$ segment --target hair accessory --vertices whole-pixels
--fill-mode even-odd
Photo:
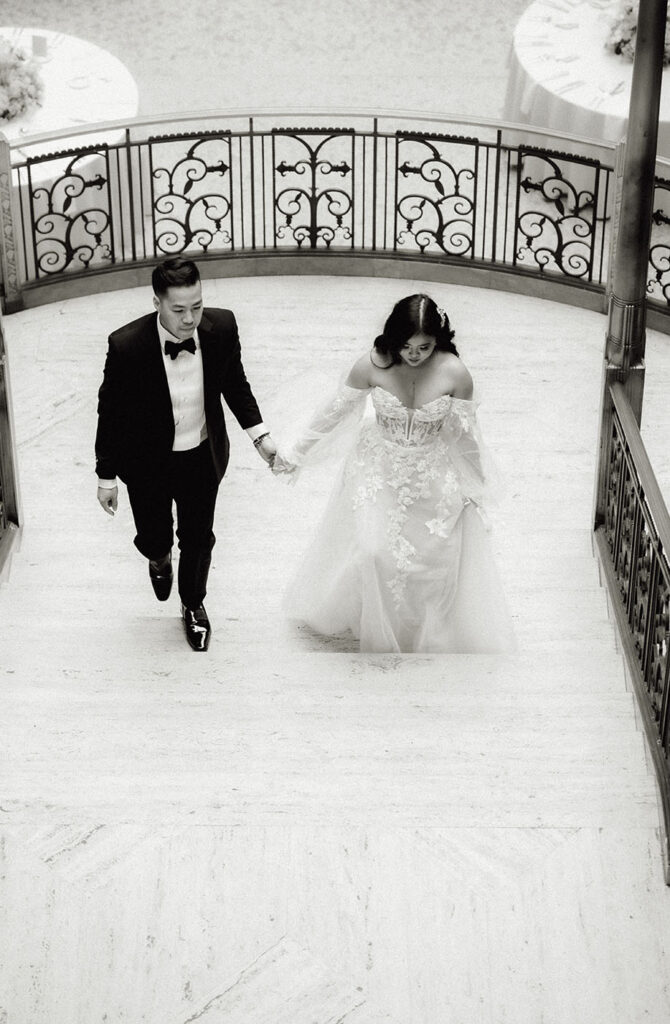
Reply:
[[[438,306],[436,306],[437,311],[440,317],[440,324],[441,328],[444,328],[446,321],[446,314],[445,310]]]

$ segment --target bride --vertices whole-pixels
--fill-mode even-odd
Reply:
[[[276,456],[273,473],[293,473],[335,453],[346,456],[322,521],[286,595],[287,613],[323,635],[354,634],[364,652],[501,652],[515,649],[513,631],[480,510],[488,494],[489,472],[476,418],[472,379],[458,355],[447,315],[425,293],[407,296],[395,305],[371,351],[357,360],[336,395],[319,410],[296,442]],[[374,420],[363,419],[369,395],[374,411]]]

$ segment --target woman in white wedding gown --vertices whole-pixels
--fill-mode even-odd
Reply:
[[[419,293],[397,302],[371,352],[357,360],[337,394],[318,411],[300,438],[288,449],[280,448],[272,471],[290,473],[336,454],[346,456],[322,521],[284,600],[288,614],[324,635],[354,634],[364,652],[497,652],[514,650],[515,644],[510,618],[492,556],[488,533],[479,512],[487,493],[487,459],[478,428],[471,376],[458,356],[447,316],[430,297]],[[369,421],[362,416],[370,396],[375,418]]]

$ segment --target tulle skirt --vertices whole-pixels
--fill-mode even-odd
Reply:
[[[350,633],[359,641],[360,651],[385,653],[510,652],[516,648],[512,623],[494,559],[490,537],[477,507],[458,491],[446,448],[442,441],[428,449],[405,449],[378,439],[374,426],[349,457],[340,473],[321,522],[284,598],[285,613],[326,637]]]

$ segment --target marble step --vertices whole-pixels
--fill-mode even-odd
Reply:
[[[5,616],[7,648],[12,649],[8,639],[15,633],[15,640],[23,634],[29,622],[35,643],[52,642],[54,631],[71,631],[74,640],[87,631],[94,647],[97,639],[116,634],[117,647],[142,626],[154,634],[153,641],[158,643],[158,633],[179,615],[179,599],[176,593],[162,606],[156,602],[147,579],[143,575],[133,586],[108,592],[99,586],[99,594],[88,584],[59,584],[57,589],[36,578],[27,586],[13,586],[11,604]],[[566,589],[519,594],[509,592],[508,603],[517,642],[522,651],[530,645],[535,653],[543,643],[554,651],[564,643],[566,650],[581,641],[581,645],[602,652],[613,646],[614,629],[604,591],[575,594]],[[311,637],[310,632],[286,620],[278,595],[253,599],[240,578],[239,588],[229,574],[227,593],[223,589],[223,582],[214,581],[205,602],[218,638],[222,643],[244,629],[249,648],[293,636],[307,642],[314,641],[316,648],[326,649],[332,641]],[[153,642],[149,634],[146,643]]]
[[[222,758],[223,764],[251,767],[254,761],[310,769],[327,758],[329,763],[382,762],[416,771],[416,764],[461,769],[465,762],[481,765],[483,770],[570,771],[573,764],[585,771],[646,769],[643,734],[637,730],[632,709],[593,717],[554,714],[551,710],[460,708],[439,708],[390,701],[382,705],[352,700],[298,701],[286,694],[249,702],[238,692],[211,700],[157,695],[152,699],[125,699],[121,692],[111,699],[51,700],[43,690],[38,703],[7,699],[12,724],[5,741],[6,762],[22,777],[52,759],[67,772],[70,759],[75,770],[87,759],[100,766],[117,761],[123,771],[125,763],[159,765],[178,764],[181,758]]]
[[[15,601],[11,603],[12,616],[0,642],[0,678],[29,670],[29,685],[48,679],[86,678],[93,674],[114,680],[120,674],[125,678],[141,678],[145,686],[161,685],[171,676],[178,680],[226,680],[241,678],[251,682],[264,673],[269,646],[282,653],[269,660],[270,671],[287,680],[350,680],[352,687],[388,687],[387,674],[393,676],[393,686],[421,684],[442,691],[446,682],[461,679],[465,686],[481,685],[485,690],[508,686],[533,691],[556,687],[560,690],[620,689],[625,683],[624,663],[609,629],[607,639],[592,640],[580,649],[522,648],[516,655],[411,655],[344,653],[322,646],[310,651],[306,646],[311,639],[297,632],[269,632],[270,623],[265,622],[265,634],[244,633],[248,618],[217,616],[216,604],[209,606],[214,632],[208,656],[196,657],[185,644],[177,606],[155,606],[154,614],[132,615],[128,609],[112,607],[106,620],[93,615],[90,602],[70,606],[71,614],[66,618],[56,613],[40,620],[40,629],[25,634]]]
[[[0,678],[5,686],[25,687],[26,692],[44,685],[86,690],[96,686],[115,688],[121,681],[128,691],[183,691],[185,687],[241,687],[247,690],[341,687],[344,692],[397,692],[445,694],[449,689],[487,696],[506,691],[527,696],[547,694],[620,693],[627,689],[623,659],[612,644],[590,646],[588,650],[526,650],[518,656],[472,655],[380,655],[300,650],[284,641],[280,658],[269,658],[264,643],[228,644],[218,622],[207,657],[194,655],[186,646],[177,616],[133,621],[125,632],[116,622],[67,631],[58,623],[45,623],[39,634],[26,641],[15,627],[0,662]],[[135,642],[144,637],[143,647]]]
[[[169,757],[171,748],[194,751],[202,745],[242,756],[253,749],[264,752],[289,741],[293,748],[312,754],[326,748],[331,756],[368,750],[372,755],[393,749],[398,757],[433,756],[456,759],[466,752],[508,759],[525,750],[528,763],[567,762],[587,753],[602,759],[628,761],[632,751],[642,751],[642,734],[636,728],[632,708],[618,714],[557,716],[552,710],[510,710],[448,707],[438,709],[421,705],[381,707],[355,701],[320,702],[315,706],[297,702],[287,696],[249,704],[235,694],[228,700],[163,699],[167,707],[162,710],[160,697],[142,701],[124,700],[122,693],[114,700],[67,701],[63,711],[43,697],[40,708],[9,699],[6,707],[12,712],[12,731],[5,743],[6,758],[14,757],[17,766],[41,755],[42,748],[51,755],[89,752],[99,731],[105,737],[101,757],[112,748],[121,753],[146,745],[147,752],[154,750]]]
[[[402,712],[471,717],[475,715],[484,720],[499,716],[520,724],[536,716],[575,720],[576,727],[581,719],[611,720],[630,717],[636,706],[635,695],[623,687],[592,690],[583,685],[570,687],[545,683],[531,685],[519,675],[459,676],[447,669],[440,680],[434,664],[432,677],[399,671],[376,672],[377,665],[368,667],[369,678],[363,678],[360,670],[347,675],[336,670],[313,678],[309,669],[293,676],[277,672],[264,679],[243,672],[203,674],[144,670],[139,666],[121,671],[121,680],[101,671],[60,670],[33,677],[30,687],[19,683],[10,669],[0,673],[3,700],[7,705],[26,708],[54,707],[57,714],[60,700],[65,714],[73,713],[78,706],[112,705],[120,701],[126,706],[149,704],[160,698],[196,709],[210,705],[228,706],[232,701],[252,708],[265,702],[271,708],[342,708],[349,712],[372,710],[380,714]]]
[[[62,775],[55,786],[50,768],[25,780],[16,794],[10,792],[2,799],[5,826],[81,820],[111,824],[151,822],[188,825],[324,827],[339,823],[369,827],[386,826],[533,828],[619,828],[623,819],[628,829],[658,829],[659,811],[656,793],[648,777],[587,777],[550,774],[528,780],[527,775],[477,775],[473,784],[473,772],[384,776],[365,766],[360,773],[295,775],[272,770],[218,774],[211,768],[207,774],[190,772],[183,766],[167,766],[164,773],[147,774],[138,770],[127,776],[113,769],[90,773],[85,763],[80,771],[90,776],[82,783],[82,774]]]

